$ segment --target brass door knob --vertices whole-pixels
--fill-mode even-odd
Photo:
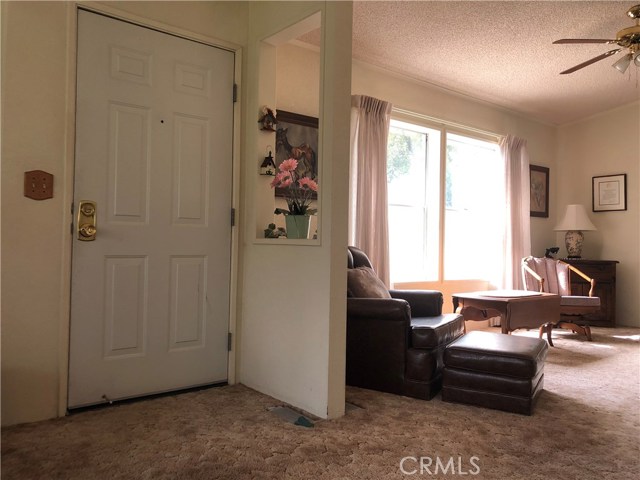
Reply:
[[[97,231],[96,227],[90,224],[85,224],[80,227],[79,231],[82,236],[88,238],[93,237],[95,236]]]

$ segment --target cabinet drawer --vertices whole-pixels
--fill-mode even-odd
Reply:
[[[597,282],[612,282],[615,280],[616,272],[616,262],[593,262],[574,260],[569,260],[566,262],[574,266],[590,277],[596,279]],[[580,281],[585,281],[572,272],[572,283],[574,280],[580,279]]]
[[[613,281],[616,275],[615,266],[609,265],[591,265],[586,268],[577,267],[589,276],[598,280],[602,282],[606,281],[609,282]]]

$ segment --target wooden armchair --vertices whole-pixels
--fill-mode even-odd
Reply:
[[[546,326],[549,340],[551,336],[551,328],[556,327],[571,330],[576,333],[585,335],[590,342],[592,339],[589,325],[577,324],[584,315],[598,311],[600,307],[600,298],[594,296],[595,281],[577,268],[563,261],[550,258],[539,258],[530,256],[522,259],[522,273],[525,290],[553,293],[561,296],[560,311],[560,318],[558,323]],[[589,296],[577,296],[571,294],[571,288],[570,271],[575,273],[590,283]]]

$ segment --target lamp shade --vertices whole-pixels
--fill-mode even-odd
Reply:
[[[554,228],[555,231],[584,231],[597,230],[596,228],[590,220],[583,205],[577,204],[570,204],[572,205],[567,205],[566,210],[562,219]]]
[[[612,65],[615,68],[621,73],[625,73],[629,66],[632,60],[632,55],[633,54],[629,53],[622,57]]]

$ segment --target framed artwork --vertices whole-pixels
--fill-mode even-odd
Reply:
[[[318,177],[318,118],[307,116],[285,111],[277,110],[276,141],[276,152],[275,159],[276,169],[285,160],[293,158],[299,161],[296,171],[300,177],[307,176],[317,181]],[[276,187],[275,196],[284,196],[284,190]],[[313,198],[317,198],[315,193]]]
[[[593,212],[610,211],[622,211],[627,209],[626,204],[626,174],[615,174],[617,175],[599,176],[592,177],[592,208]]]
[[[530,217],[540,217],[549,218],[549,168],[535,165],[530,165]]]

